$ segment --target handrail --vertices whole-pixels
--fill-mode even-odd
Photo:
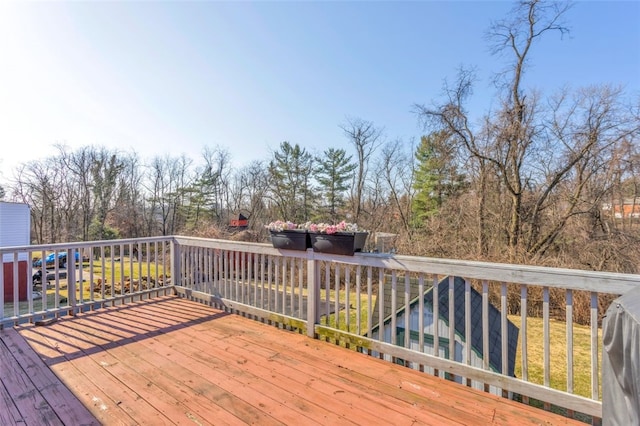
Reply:
[[[28,252],[51,251],[69,248],[88,248],[118,244],[125,244],[145,242],[156,242],[174,240],[176,237],[168,236],[158,236],[156,237],[144,237],[123,239],[111,240],[107,240],[85,241],[58,243],[31,245],[15,246],[0,246],[0,254],[12,252]]]
[[[544,285],[549,287],[585,291],[600,291],[606,287],[607,293],[623,294],[640,285],[640,274],[629,274],[549,267],[451,259],[371,253],[356,253],[352,256],[343,256],[303,251],[280,250],[272,248],[270,244],[241,242],[191,237],[175,236],[175,241],[179,244],[188,244],[203,247],[223,247],[230,250],[279,255],[285,252],[287,256],[324,261],[332,261],[338,259],[340,263],[354,265],[375,267],[416,272],[434,273],[441,275],[459,275],[475,279],[489,279],[499,282],[508,282],[514,284]]]
[[[53,319],[63,315],[73,315],[79,311],[120,303],[156,294],[165,294],[170,287],[171,259],[167,259],[166,252],[173,251],[174,241],[173,237],[142,238],[5,247],[0,247],[0,257],[3,261],[4,272],[0,274],[0,327],[25,322]],[[136,253],[145,254],[146,259],[138,259]],[[85,257],[89,257],[89,261],[85,263]]]
[[[305,251],[279,250],[264,244],[185,237],[175,237],[184,256],[182,260],[188,269],[176,283],[178,293],[306,333],[311,337],[327,339],[392,361],[401,359],[409,366],[430,371],[435,374],[461,378],[463,382],[500,394],[523,395],[524,400],[535,399],[598,418],[602,415],[600,396],[600,372],[599,295],[621,295],[640,285],[640,275],[601,272],[534,266],[370,253],[356,253],[351,257]],[[508,300],[518,297],[521,331],[532,327],[527,311],[533,302],[541,304],[541,319],[543,327],[543,383],[530,383],[530,348],[539,344],[527,340],[527,333],[520,333],[521,378],[504,376],[510,355],[506,349],[501,349],[502,371],[493,371],[487,361],[479,367],[469,360],[478,355],[490,356],[489,346],[497,344],[489,338],[490,300],[496,298],[500,347],[506,348],[509,343]],[[423,353],[424,336],[418,335],[415,340],[402,330],[422,329],[429,318],[439,317],[437,303],[430,314],[425,305],[418,303],[421,325],[416,326],[408,316],[401,317],[401,308],[415,300],[417,287],[420,295],[431,287],[443,287],[449,299],[445,322],[437,329],[438,322],[433,320],[434,335],[441,335],[433,341],[434,354]],[[574,393],[574,325],[576,297],[582,293],[586,294],[590,320],[590,367],[586,367],[591,389],[588,395]],[[550,295],[563,291],[568,356],[561,361],[552,358],[550,333],[551,311],[554,307]],[[440,278],[460,276],[465,280],[463,322],[467,328],[461,335],[454,327],[443,328],[456,322],[454,296],[457,292],[451,281],[439,284]],[[552,366],[557,362],[568,363],[567,391],[552,387],[550,376]],[[457,342],[471,340],[472,330],[482,328],[484,349],[465,348],[462,362],[456,359]],[[475,324],[470,318],[473,281],[482,300],[482,319]],[[214,276],[210,281],[194,279],[207,261]],[[388,320],[376,336],[374,318]],[[537,288],[541,293],[541,299],[532,300],[530,293]],[[399,331],[403,333],[403,342],[397,341]],[[443,350],[449,355],[436,355]],[[376,306],[375,299],[384,301]],[[261,268],[257,279],[256,268]]]
[[[61,278],[59,264],[51,269],[54,301],[36,306],[31,273],[27,278],[28,291],[25,311],[5,303],[5,274],[0,274],[0,326],[68,314],[106,304],[116,304],[169,291],[304,333],[311,337],[329,340],[367,353],[498,394],[535,399],[598,418],[602,416],[600,397],[600,336],[601,298],[620,295],[640,286],[640,275],[509,264],[371,253],[356,253],[352,256],[276,249],[269,244],[180,236],[161,237],[9,247],[0,247],[0,256],[11,263],[11,275],[15,283],[22,272],[20,262],[47,253],[65,253],[71,264],[67,278]],[[533,383],[531,347],[540,345],[527,336],[535,321],[527,312],[539,305],[542,340],[542,383]],[[551,318],[555,308],[564,313],[567,357],[560,359],[551,350]],[[578,303],[586,303],[589,337],[588,343],[576,343],[575,324]],[[562,389],[553,383],[552,367],[560,362],[567,366],[566,383]],[[588,365],[576,371],[576,344],[590,346]],[[518,335],[517,352],[520,356],[520,376],[516,379],[507,373],[515,367],[511,348],[514,332]],[[99,253],[98,259],[76,270],[74,252]],[[577,375],[589,374],[589,394],[574,389]],[[154,270],[152,287],[133,287],[134,277],[151,276]],[[134,259],[133,249],[150,254],[146,259]],[[464,343],[474,341],[480,329],[482,336],[476,347]],[[438,296],[439,303],[429,304],[428,293]],[[125,290],[125,271],[129,271],[131,286]],[[519,313],[519,320],[507,315],[510,308]],[[15,300],[21,295],[16,286],[10,289]],[[158,283],[161,276],[170,275],[171,282]],[[64,302],[62,294],[70,295]]]

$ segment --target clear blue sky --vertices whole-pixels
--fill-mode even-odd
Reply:
[[[92,144],[139,153],[144,159],[168,153],[198,158],[205,145],[227,149],[236,165],[267,157],[284,140],[297,143],[315,153],[330,147],[348,147],[338,125],[348,116],[369,120],[384,128],[385,138],[411,142],[423,134],[411,110],[414,103],[428,103],[440,95],[444,78],[453,78],[460,65],[476,65],[480,78],[472,106],[479,115],[489,104],[493,92],[488,77],[503,66],[498,58],[490,56],[483,34],[492,20],[502,19],[512,6],[510,2],[451,1],[391,2],[137,2],[81,2],[3,2],[0,9],[0,183],[7,180],[18,163],[53,154],[57,142],[73,148]],[[572,33],[563,39],[553,33],[533,50],[526,84],[549,94],[564,85],[579,86],[604,83],[626,85],[629,94],[640,97],[640,2],[581,2],[577,2],[566,17]]]

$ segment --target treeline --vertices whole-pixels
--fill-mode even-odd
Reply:
[[[8,197],[31,205],[34,243],[178,234],[229,237],[228,223],[240,213],[248,217],[250,239],[265,240],[264,225],[273,220],[354,222],[365,229],[399,234],[395,244],[401,253],[419,255],[572,267],[584,269],[637,272],[640,259],[635,201],[640,199],[639,167],[640,97],[626,94],[624,89],[605,84],[577,89],[564,88],[547,96],[525,85],[530,49],[544,36],[568,31],[560,23],[568,8],[559,3],[519,2],[506,20],[496,22],[487,32],[493,51],[506,61],[506,68],[497,72],[493,108],[476,120],[466,109],[477,80],[472,69],[461,69],[454,79],[445,83],[442,97],[414,107],[416,117],[425,127],[418,144],[388,138],[376,123],[353,117],[341,124],[345,139],[316,156],[298,143],[282,142],[269,158],[234,169],[229,154],[223,147],[205,148],[200,159],[170,156],[142,159],[135,153],[123,153],[108,148],[89,146],[73,151],[61,146],[56,156],[22,165],[15,173],[15,181],[5,186]],[[630,214],[616,217],[615,211],[624,212],[630,203]]]
[[[143,160],[136,152],[122,152],[102,146],[88,146],[73,150],[58,144],[56,155],[22,164],[14,173],[13,182],[7,184],[7,199],[27,203],[31,208],[34,243],[47,243],[179,234],[193,234],[224,237],[234,231],[228,225],[241,214],[249,218],[249,230],[256,239],[267,237],[264,224],[281,219],[301,223],[308,221],[338,222],[344,220],[358,223],[363,228],[374,230],[400,231],[401,227],[392,224],[394,206],[389,201],[389,186],[371,177],[380,174],[379,160],[372,155],[381,145],[381,132],[373,123],[358,119],[349,119],[342,125],[346,136],[358,153],[357,160],[343,148],[330,148],[316,156],[298,144],[282,142],[270,158],[234,169],[229,153],[223,147],[205,148],[200,158],[165,155]],[[410,171],[410,166],[397,172]],[[391,188],[399,193],[404,190]]]

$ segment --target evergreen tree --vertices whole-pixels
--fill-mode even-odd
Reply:
[[[422,224],[425,219],[435,214],[446,199],[457,192],[463,187],[465,178],[463,174],[458,173],[455,161],[455,146],[449,143],[447,135],[443,132],[437,132],[421,138],[421,142],[416,151],[417,167],[414,186],[416,193],[413,203],[412,209],[418,224]]]
[[[293,145],[285,141],[280,144],[280,150],[274,153],[269,165],[269,173],[271,184],[271,192],[281,219],[299,223],[310,220],[312,202],[314,197],[311,183],[313,158],[308,152],[297,144]]]
[[[357,164],[351,162],[351,156],[347,157],[345,149],[336,149],[330,148],[324,152],[322,156],[316,159],[317,165],[314,171],[314,175],[320,186],[320,189],[324,199],[324,205],[322,206],[323,214],[334,223],[338,222],[338,216],[339,212],[345,205],[344,193],[349,189],[349,182],[353,177]]]

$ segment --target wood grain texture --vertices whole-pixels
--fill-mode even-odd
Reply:
[[[54,375],[22,337],[14,329],[0,330],[0,396],[3,403],[0,416],[0,424],[5,425],[19,424],[34,425],[98,425],[98,421],[61,381]]]
[[[205,425],[356,424],[432,425],[537,424],[582,424],[568,419],[340,347],[176,297],[164,297],[78,314],[45,327],[26,325],[2,333],[2,383],[8,392],[0,393],[0,399],[9,409],[0,411],[1,424],[17,424],[22,402],[32,406],[29,419],[56,417],[50,424],[80,424],[94,422],[104,424],[197,424]],[[5,371],[9,364],[29,365],[39,378],[29,385],[24,378]],[[49,380],[60,382],[51,372],[64,382],[66,394],[55,397],[38,390]],[[94,417],[82,417],[79,410],[73,419],[64,418],[61,413],[73,400],[81,402],[84,409]],[[34,396],[19,401],[19,385],[34,390]],[[38,410],[43,400],[48,402],[48,409]]]

